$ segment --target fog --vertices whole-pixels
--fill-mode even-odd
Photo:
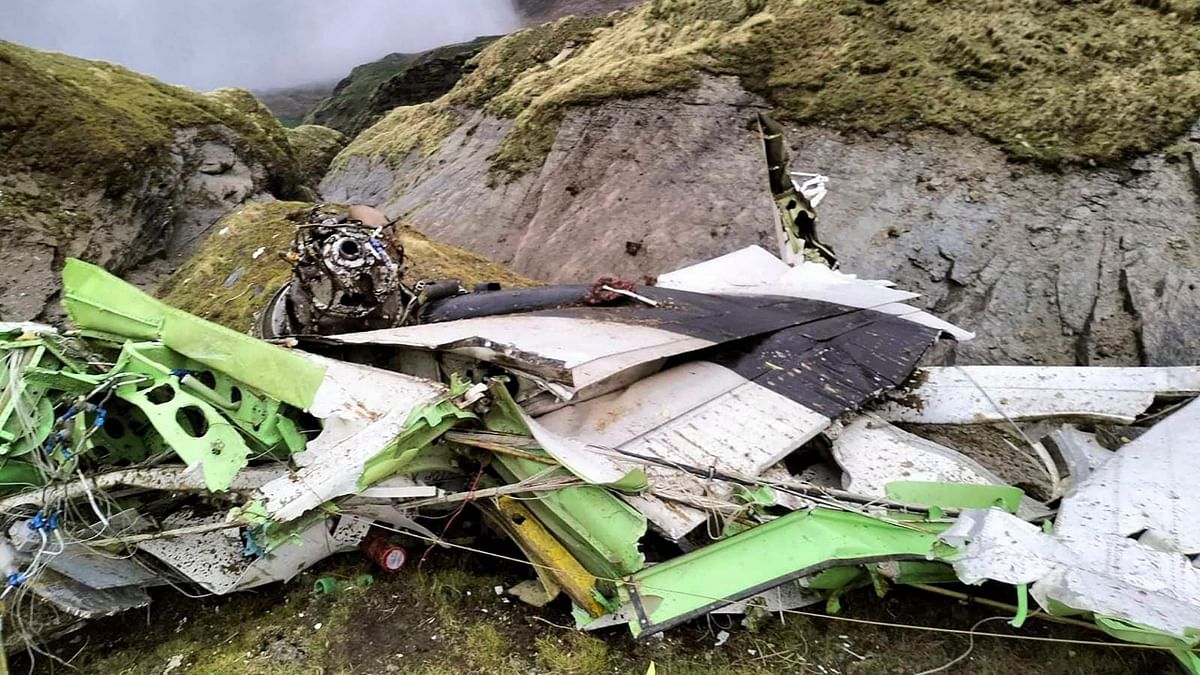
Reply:
[[[260,89],[337,80],[354,66],[393,52],[414,52],[483,35],[509,32],[520,24],[511,0],[0,0],[0,38],[33,47],[115,62],[166,81],[206,90],[228,85]]]

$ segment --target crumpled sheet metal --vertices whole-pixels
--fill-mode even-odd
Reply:
[[[1196,481],[1200,474],[1200,398],[1166,418],[1123,447],[1079,485],[1074,494],[1064,499],[1055,522],[1057,531],[1063,535],[1080,537],[1102,535],[1123,538],[1144,532],[1153,534],[1161,548],[1189,556],[1200,554],[1200,497],[1196,490]]]
[[[257,494],[268,514],[277,521],[290,521],[332,499],[357,492],[359,482],[367,462],[401,434],[412,412],[421,406],[430,404],[446,396],[447,390],[440,384],[385,370],[306,355],[325,366],[326,374],[310,412],[324,420],[325,426],[321,434],[309,442],[306,451],[295,456],[299,469],[262,486]]]
[[[712,341],[653,327],[582,318],[535,315],[500,315],[333,336],[328,339],[347,344],[373,344],[451,352],[510,367],[547,382],[562,398],[572,398],[575,391],[597,384],[628,369],[713,345]]]
[[[832,450],[835,459],[843,470],[842,487],[849,492],[882,498],[887,496],[887,484],[897,481],[941,482],[982,485],[1007,485],[1004,481],[979,463],[953,449],[900,429],[873,415],[862,415],[845,425],[834,437]],[[1030,519],[1047,515],[1051,512],[1043,505],[1026,497],[1016,513],[1022,518]]]
[[[971,340],[974,334],[919,309],[902,303],[920,297],[917,293],[894,289],[889,281],[864,280],[817,263],[801,261],[793,268],[760,246],[750,246],[731,253],[659,276],[657,282],[658,287],[700,292],[734,295],[773,295],[818,300],[890,314],[943,331],[960,341]]]
[[[1189,396],[1200,394],[1200,367],[1059,367],[1037,366],[954,366],[922,368],[914,377],[915,388],[893,392],[889,403],[879,406],[877,414],[890,421],[931,424],[975,424],[1034,420],[1059,417],[1125,424],[1131,423],[1152,404],[1156,396]]]
[[[166,539],[158,539],[138,543],[137,548],[154,556],[210,592],[220,594],[252,588],[272,582],[289,580],[312,565],[334,554],[354,550],[365,537],[371,526],[370,520],[353,516],[340,517],[332,529],[327,519],[322,519],[298,534],[298,540],[286,543],[260,557],[247,557],[241,532],[237,527]],[[219,516],[204,518],[176,518],[165,525],[174,528],[219,523],[223,519]]]
[[[1121,449],[1080,484],[1075,493],[1063,499],[1052,535],[1042,533],[1039,528],[997,511],[965,511],[942,539],[963,551],[952,562],[961,579],[969,584],[991,579],[1013,584],[1034,583],[1030,591],[1044,607],[1052,600],[1072,608],[1114,617],[1183,637],[1187,631],[1200,629],[1200,570],[1191,559],[1200,547],[1200,500],[1195,498],[1194,484],[1200,465],[1195,439],[1200,438],[1200,399],[1185,406]]]
[[[1045,534],[1035,525],[995,509],[965,511],[940,539],[960,549],[961,553],[950,560],[960,580],[971,585],[993,580],[1015,585],[1030,584],[1030,593],[1045,609],[1057,602],[1073,609],[1116,618],[1186,638],[1188,632],[1200,628],[1200,571],[1183,555],[1154,550],[1131,539],[1084,532],[1079,536]]]
[[[758,476],[829,425],[830,419],[719,365],[698,360],[664,371],[638,382],[624,390],[543,415],[537,422],[560,438],[570,438],[586,447],[615,449],[636,455],[748,477]],[[730,499],[729,485],[711,482],[687,472],[610,453],[619,466],[642,468],[650,478],[652,494],[628,495],[624,498],[647,517],[665,536],[677,541],[708,519],[708,511],[683,505],[690,499],[694,502],[705,498]],[[658,494],[674,496],[673,500],[663,500]]]

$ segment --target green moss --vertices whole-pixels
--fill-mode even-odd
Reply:
[[[292,147],[307,185],[314,188],[326,173],[333,158],[347,144],[347,138],[338,130],[316,125],[302,125],[287,130],[287,137]]]
[[[462,122],[460,115],[440,100],[436,102],[397,108],[355,138],[331,163],[332,167],[342,166],[354,156],[383,157],[399,163],[412,152],[418,151],[426,157],[437,151],[445,140]]]
[[[436,148],[436,144],[413,142],[409,129],[425,114],[441,116],[454,107],[468,104],[516,121],[494,160],[494,168],[513,175],[539,167],[552,143],[563,112],[573,106],[693,87],[700,73],[737,76],[748,89],[769,99],[782,119],[869,132],[925,126],[976,134],[998,143],[1010,156],[1052,164],[1113,162],[1162,147],[1186,130],[1200,111],[1200,35],[1195,0],[891,0],[887,2],[764,0],[654,0],[617,17],[613,25],[561,22],[512,34],[477,56],[479,68],[442,99],[421,110],[399,110],[392,114],[408,124],[382,127],[364,144],[352,143],[336,161],[363,154],[399,163],[415,148]],[[571,44],[576,46],[566,58],[554,59]]]
[[[47,175],[82,186],[102,189],[111,198],[139,187],[148,168],[166,162],[176,130],[183,127],[224,126],[241,137],[245,157],[262,162],[272,173],[273,188],[284,194],[300,182],[283,129],[247,91],[225,89],[210,96],[163,83],[112,64],[39,51],[0,41],[0,148],[4,148],[5,171]]]
[[[291,278],[291,268],[284,258],[293,240],[296,226],[306,220],[312,204],[300,202],[270,202],[249,204],[222,219],[196,255],[169,277],[160,289],[160,296],[169,304],[239,331],[249,331],[255,315],[271,295]],[[527,286],[536,283],[475,254],[432,241],[417,231],[405,227],[397,234],[406,254],[408,280],[458,278],[469,287],[479,282],[496,281],[507,287]]]
[[[317,103],[313,110],[305,117],[306,122],[313,123],[340,129],[349,129],[354,123],[355,118],[364,110],[371,95],[379,85],[395,74],[404,70],[412,64],[417,54],[389,54],[382,59],[355,67],[348,76],[338,83],[332,93]]]

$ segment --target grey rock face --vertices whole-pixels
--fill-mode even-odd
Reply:
[[[476,113],[447,140],[440,151],[425,160],[412,159],[395,169],[359,157],[327,176],[321,187],[323,196],[330,201],[359,201],[380,206],[389,217],[402,216],[435,239],[476,251],[529,276],[550,281],[585,280],[607,273],[630,278],[655,274],[752,244],[774,247],[774,207],[766,187],[759,135],[751,123],[763,103],[745,92],[731,79],[712,79],[701,89],[687,94],[615,102],[570,113],[542,169],[512,182],[490,185],[489,158],[495,152],[512,124]]]
[[[1200,149],[1181,160],[1151,154],[1121,169],[1050,171],[1012,162],[985,141],[933,131],[881,137],[849,136],[818,127],[790,128],[794,169],[830,175],[830,194],[821,206],[820,236],[836,249],[844,270],[864,277],[892,279],[903,288],[921,292],[926,308],[980,335],[955,350],[960,363],[1175,364],[1200,362],[1200,215]],[[711,79],[694,93],[613,102],[569,112],[542,170],[512,182],[490,185],[489,161],[511,124],[476,113],[431,158],[412,157],[398,168],[356,157],[321,184],[326,199],[379,204],[390,217],[402,216],[434,238],[484,254],[527,275],[551,281],[586,280],[605,274],[634,277],[654,275],[754,243],[773,250],[776,223],[753,114],[763,105],[729,79]]]
[[[168,162],[147,171],[142,184],[122,195],[109,195],[99,191],[80,192],[69,185],[50,185],[27,175],[0,174],[0,199],[18,204],[0,224],[0,314],[0,320],[54,319],[59,316],[55,301],[60,290],[59,271],[67,257],[87,258],[144,286],[151,286],[194,253],[220,217],[247,201],[270,199],[267,170],[236,150],[243,142],[225,127],[179,129]]]
[[[800,162],[832,176],[832,193],[821,206],[823,238],[834,245],[847,272],[895,280],[901,287],[921,292],[929,309],[979,334],[979,339],[958,346],[959,361],[977,363],[1194,364],[1200,356],[1200,323],[1192,320],[1200,300],[1200,204],[1186,165],[1157,156],[1144,157],[1128,169],[1048,173],[1029,166],[1010,164],[999,151],[981,141],[929,131],[901,138],[850,138],[824,129],[796,129],[794,153]]]

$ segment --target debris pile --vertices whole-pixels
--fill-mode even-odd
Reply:
[[[1050,615],[1081,615],[1118,639],[1170,648],[1191,672],[1200,672],[1193,650],[1200,621],[1199,515],[1185,485],[1200,463],[1187,446],[1200,430],[1200,368],[942,367],[925,365],[940,341],[972,339],[970,333],[906,304],[915,295],[803,260],[815,231],[781,200],[787,262],[756,246],[663,275],[652,286],[616,280],[515,290],[487,287],[422,299],[417,321],[353,332],[305,331],[261,341],[168,307],[94,266],[71,260],[64,270],[64,303],[74,330],[29,324],[3,325],[0,409],[4,594],[9,647],[149,603],[148,587],[171,584],[223,594],[290,578],[332,553],[363,547],[387,570],[402,567],[408,554],[387,538],[398,533],[425,544],[459,546],[442,538],[446,528],[469,504],[523,552],[537,576],[512,592],[535,605],[565,594],[584,630],[621,625],[643,638],[712,612],[773,613],[824,601],[834,611],[842,593],[855,587],[995,581],[1014,586],[1014,626],[1027,619],[1029,594]],[[400,253],[379,244],[379,229],[360,232],[363,221],[316,224],[299,267],[376,255],[373,271],[403,289]]]

